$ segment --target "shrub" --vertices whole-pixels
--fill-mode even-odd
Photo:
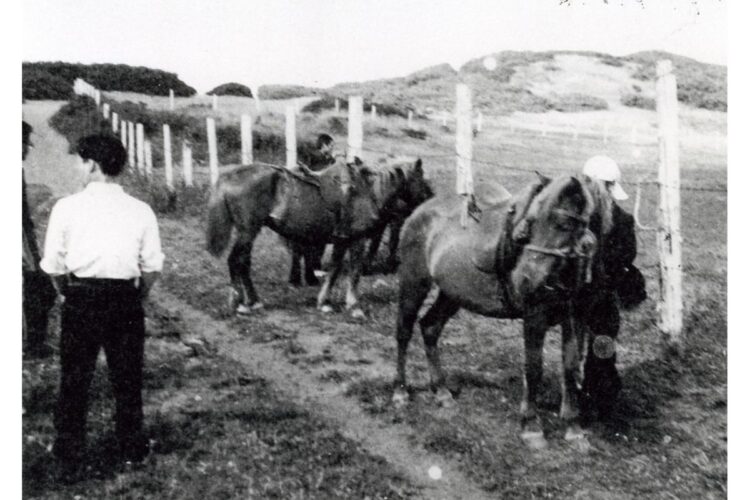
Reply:
[[[258,89],[259,97],[262,99],[276,99],[280,100],[285,99],[291,99],[301,97],[307,97],[313,95],[319,95],[324,92],[322,89],[297,85],[263,85]]]
[[[191,96],[196,93],[195,89],[187,85],[178,78],[176,74],[144,67],[134,67],[122,64],[93,64],[89,65],[58,62],[38,62],[36,63],[23,63],[22,71],[30,75],[46,73],[67,83],[71,88],[76,78],[81,78],[98,88],[102,90],[125,91],[135,92],[152,95],[168,95],[171,88],[177,96]],[[31,87],[31,83],[40,83],[39,76],[28,80],[28,93],[38,92],[37,88]],[[50,80],[45,76],[46,81]]]
[[[49,120],[49,124],[66,138],[69,144],[69,153],[74,153],[79,139],[88,135],[104,133],[105,134],[112,134],[111,126],[108,121],[104,119],[98,110],[95,101],[91,98],[87,96],[76,96],[59,109]]]
[[[407,128],[401,128],[402,132],[408,137],[420,140],[426,140],[427,136],[427,132],[424,130],[411,129]]]
[[[558,100],[552,104],[552,109],[562,112],[571,112],[597,110],[601,110],[608,109],[608,104],[606,100],[598,97],[576,93],[560,95]]]
[[[629,93],[621,96],[620,102],[625,106],[633,107],[650,110],[656,110],[656,104],[655,99],[644,96],[642,95]]]
[[[31,68],[24,67],[22,73],[22,98],[32,100],[39,99],[66,100],[70,98],[73,93],[72,84],[60,77],[38,68],[31,67]]]
[[[223,95],[233,96],[248,97],[252,98],[253,96],[251,89],[244,85],[237,83],[231,82],[220,85],[208,92],[208,96],[209,95],[225,96]]]

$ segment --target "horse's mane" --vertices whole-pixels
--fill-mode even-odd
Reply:
[[[591,216],[591,228],[599,239],[601,239],[610,233],[613,227],[613,202],[611,196],[603,182],[581,174],[577,177],[584,186],[591,197],[593,205]]]
[[[404,158],[384,164],[380,164],[372,167],[368,167],[375,177],[373,187],[375,197],[379,205],[381,206],[388,202],[398,191],[405,184],[416,167],[417,161],[406,158]]]

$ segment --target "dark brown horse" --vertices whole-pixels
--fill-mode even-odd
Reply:
[[[530,185],[518,195],[484,210],[478,223],[470,219],[464,228],[460,223],[463,201],[457,197],[431,200],[418,208],[406,221],[401,234],[399,310],[397,329],[398,352],[397,371],[393,400],[395,405],[404,405],[408,399],[405,371],[407,349],[418,313],[433,284],[439,289],[436,300],[419,322],[430,367],[431,382],[441,404],[449,405],[453,403],[439,359],[438,340],[444,325],[461,307],[489,317],[524,319],[525,371],[522,405],[522,436],[529,446],[540,449],[546,445],[536,404],[542,378],[542,350],[546,331],[555,324],[562,324],[563,363],[561,417],[568,425],[566,437],[584,446],[588,444],[579,424],[577,383],[581,382],[580,363],[584,341],[583,330],[575,325],[577,292],[593,279],[597,239],[609,231],[611,226],[611,201],[602,184],[588,178],[562,177],[551,181],[540,176],[540,180]]]
[[[233,227],[237,229],[237,237],[228,258],[229,271],[234,295],[238,300],[237,312],[241,314],[262,307],[252,281],[251,270],[253,242],[263,226],[267,226],[290,241],[306,245],[319,246],[331,241],[334,224],[334,209],[330,200],[323,196],[320,185],[314,180],[302,178],[296,175],[291,179],[281,179],[287,174],[280,168],[264,164],[253,164],[232,169],[222,174],[212,190],[208,208],[207,249],[214,255],[219,256],[229,244]],[[337,271],[329,274],[318,298],[319,307],[327,303],[329,291],[342,268],[345,254],[361,245],[360,240],[368,235],[378,224],[378,207],[374,195],[372,173],[356,159],[355,163],[347,164],[342,162],[332,167],[330,174],[334,176],[346,173],[351,215],[350,238],[345,241],[337,240],[334,251],[334,266]],[[290,198],[283,223],[278,223],[269,216],[275,204],[276,189],[280,188],[280,182],[295,182],[295,195]],[[348,274],[347,304],[350,308],[358,305],[353,289],[358,279],[356,272],[362,261],[354,256]]]
[[[371,237],[364,262],[363,272],[367,273],[371,270],[385,230],[390,229],[389,245],[389,253],[386,271],[394,272],[397,266],[397,249],[400,230],[406,218],[422,203],[433,196],[432,188],[425,179],[421,159],[413,160],[402,159],[393,161],[385,165],[379,165],[372,168],[373,172],[375,196],[379,206],[379,221]],[[305,281],[309,284],[318,284],[313,269],[320,269],[320,260],[323,254],[324,247],[305,246],[291,242],[289,246],[292,253],[292,261],[289,282],[294,285],[301,285],[301,261],[304,256],[305,268]]]

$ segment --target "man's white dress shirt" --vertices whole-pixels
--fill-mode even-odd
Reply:
[[[44,256],[40,264],[41,268],[50,275],[73,274],[80,278],[130,279],[140,277],[142,273],[161,272],[164,256],[162,252],[156,217],[149,205],[126,194],[120,185],[112,183],[92,182],[81,192],[60,199],[54,206],[50,216],[45,239]]]

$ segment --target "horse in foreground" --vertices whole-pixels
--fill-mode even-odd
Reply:
[[[611,201],[602,184],[589,178],[563,177],[552,180],[541,177],[518,194],[485,209],[477,223],[471,220],[463,228],[460,221],[464,203],[458,197],[431,200],[419,207],[406,221],[401,234],[399,307],[397,328],[398,356],[393,402],[399,407],[408,401],[405,370],[407,349],[418,313],[433,285],[440,289],[436,300],[420,320],[426,354],[429,362],[431,383],[441,404],[454,404],[439,359],[438,340],[445,323],[462,308],[485,316],[522,320],[525,355],[525,372],[522,404],[522,438],[531,448],[544,448],[546,444],[536,404],[543,373],[543,346],[546,330],[561,323],[563,366],[560,417],[567,423],[566,438],[587,447],[588,443],[580,427],[577,385],[581,380],[580,367],[585,331],[574,324],[582,319],[577,312],[578,291],[591,282],[597,272],[596,241],[611,229]]]
[[[364,240],[380,226],[392,203],[421,196],[429,187],[424,179],[420,159],[409,170],[397,169],[380,174],[357,160],[353,163],[338,163],[330,167],[326,174],[337,175],[337,169],[348,169],[347,178],[350,201],[350,218],[349,237],[345,240],[333,237],[335,221],[334,208],[324,195],[317,180],[297,174],[291,174],[273,166],[258,164],[238,167],[221,175],[211,194],[208,213],[207,242],[208,250],[214,255],[220,255],[228,245],[233,227],[237,229],[237,237],[228,258],[230,277],[235,296],[239,298],[238,313],[245,313],[262,306],[251,278],[252,244],[263,226],[269,227],[293,245],[303,249],[314,259],[317,251],[328,243],[334,243],[331,267],[318,295],[317,307],[324,312],[331,311],[330,291],[346,265],[346,307],[354,317],[364,317],[357,295],[357,287],[361,272],[364,255]],[[285,219],[282,224],[269,217],[274,206],[280,182],[293,182],[295,195],[289,198]],[[348,263],[343,259],[349,253]]]

